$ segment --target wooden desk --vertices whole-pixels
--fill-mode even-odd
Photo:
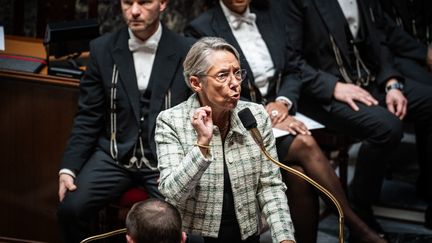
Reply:
[[[38,74],[7,71],[0,71],[0,152],[1,156],[0,185],[0,242],[21,242],[25,240],[48,242],[59,242],[59,232],[56,220],[56,212],[58,201],[58,166],[71,129],[74,115],[76,111],[78,92],[78,80],[50,76],[46,75],[46,69]],[[5,45],[7,54],[17,54],[34,56],[43,58],[45,54],[41,40],[7,36]],[[20,240],[10,241],[5,238],[14,238]]]

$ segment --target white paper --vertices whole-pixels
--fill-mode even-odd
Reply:
[[[5,41],[4,34],[4,30],[3,26],[0,26],[0,51],[4,51],[5,49]]]
[[[326,127],[322,124],[302,114],[298,112],[297,112],[295,116],[294,117],[298,120],[304,123],[306,127],[310,130],[323,128]],[[273,133],[275,137],[276,138],[281,137],[289,134],[289,132],[287,131],[276,128],[273,128]]]

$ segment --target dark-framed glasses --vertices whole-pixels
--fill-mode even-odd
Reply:
[[[207,74],[197,75],[198,76],[208,76],[214,78],[217,82],[222,83],[226,83],[227,81],[231,81],[231,76],[233,75],[235,79],[239,82],[242,82],[246,77],[247,72],[246,69],[239,69],[233,73],[229,71],[224,71],[220,72],[215,75],[205,75]]]

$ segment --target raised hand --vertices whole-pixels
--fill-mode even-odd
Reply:
[[[191,119],[191,123],[194,128],[196,131],[198,136],[197,141],[198,144],[206,146],[209,145],[213,135],[213,128],[212,111],[211,107],[207,106],[206,106],[198,108],[194,111]]]

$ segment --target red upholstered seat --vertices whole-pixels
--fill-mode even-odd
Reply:
[[[145,189],[140,187],[134,187],[129,189],[122,195],[120,199],[111,203],[102,209],[99,213],[99,222],[95,233],[101,233],[124,227],[124,223],[128,212],[132,205],[137,202],[145,200],[149,198],[149,197]],[[117,240],[113,242],[118,242]]]
[[[116,202],[115,203],[116,205],[124,207],[131,207],[134,203],[148,199],[148,195],[144,188],[138,187],[135,187],[131,188],[122,195],[120,199]]]

